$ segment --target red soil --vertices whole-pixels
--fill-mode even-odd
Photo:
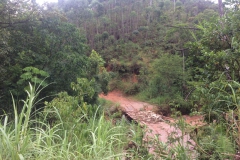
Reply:
[[[176,120],[172,118],[159,115],[158,115],[151,111],[154,111],[155,109],[157,107],[147,103],[134,100],[130,98],[124,96],[121,92],[115,91],[108,93],[108,95],[100,95],[100,97],[111,101],[120,105],[121,109],[133,119],[141,124],[146,126],[146,131],[144,136],[144,140],[147,141],[157,136],[159,137],[159,141],[164,142],[162,143],[167,143],[169,135],[170,136],[175,137],[180,137],[181,135],[183,138],[182,144],[191,150],[193,150],[195,144],[193,140],[191,140],[189,134],[185,134],[182,136],[182,131],[173,124],[177,121]],[[186,123],[194,127],[203,125],[203,117],[201,116],[183,116],[183,119],[184,117]],[[154,149],[153,147],[150,147],[149,150],[150,153],[153,153]],[[191,146],[190,144],[186,142],[190,142]]]

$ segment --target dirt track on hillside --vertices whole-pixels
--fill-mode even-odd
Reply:
[[[172,118],[159,115],[154,113],[153,110],[154,112],[156,106],[147,103],[134,100],[130,98],[124,96],[121,92],[115,91],[108,93],[108,95],[100,95],[100,97],[118,104],[120,105],[121,109],[133,119],[142,125],[146,126],[146,132],[145,130],[144,140],[147,141],[150,139],[155,138],[153,137],[158,136],[160,142],[167,143],[169,137],[183,137],[183,139],[182,144],[191,150],[193,150],[195,144],[193,140],[191,140],[189,134],[186,134],[182,135],[182,133],[180,129],[174,125],[176,121],[176,120]],[[202,116],[183,116],[183,119],[184,117],[186,123],[194,127],[197,126],[203,125],[202,118]],[[149,147],[149,152],[152,153],[154,152],[154,148]]]

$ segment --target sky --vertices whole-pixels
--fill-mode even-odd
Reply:
[[[58,2],[58,0],[37,0],[35,1],[39,4],[43,4],[45,2]],[[217,0],[209,0],[215,2],[216,3],[219,1]],[[224,1],[225,0],[223,0],[223,1]]]
[[[36,0],[37,3],[41,5],[42,4],[46,2],[58,2],[58,0]]]

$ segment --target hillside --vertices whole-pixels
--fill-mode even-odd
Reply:
[[[194,150],[199,159],[237,159],[240,148],[240,58],[240,1],[227,0],[223,3],[219,0],[219,7],[212,2],[200,0],[60,0],[56,3],[48,3],[41,6],[37,4],[35,0],[1,0],[0,5],[0,118],[0,159],[119,159],[152,159],[155,155],[167,159],[191,159],[188,148],[180,143],[172,148],[169,155],[167,145],[184,140],[184,136],[171,138],[165,143],[156,138],[146,144],[143,140],[144,131],[138,123],[128,121],[122,111],[114,110],[120,106],[99,98],[100,94],[106,94],[110,91],[117,91],[148,103],[157,106],[157,113],[180,120],[173,124],[180,129],[182,133],[189,135],[196,145]],[[184,122],[182,117],[194,116],[204,117],[204,126],[196,129]],[[154,156],[148,153],[147,146],[153,143],[159,148]]]
[[[110,85],[111,89],[118,89],[122,90],[127,94],[136,94],[149,89],[148,99],[156,98],[156,94],[165,95],[171,95],[177,92],[184,98],[190,92],[186,83],[192,75],[187,74],[189,70],[187,65],[184,61],[188,58],[189,51],[186,44],[195,40],[201,38],[201,34],[200,29],[196,26],[202,23],[218,17],[217,9],[217,5],[211,2],[207,1],[192,0],[188,1],[169,1],[157,0],[113,1],[109,0],[101,1],[81,1],[70,0],[66,1],[60,1],[59,5],[65,13],[71,23],[75,24],[85,32],[89,46],[94,49],[102,56],[105,61],[105,66],[108,71],[114,72],[115,78]],[[173,75],[167,75],[163,73],[162,79],[152,76],[160,72],[164,72],[168,70],[174,70]],[[153,84],[157,91],[150,91]],[[167,55],[172,57],[168,59]],[[162,88],[163,85],[168,87]],[[169,68],[174,65],[176,67]],[[122,80],[127,83],[122,83]]]

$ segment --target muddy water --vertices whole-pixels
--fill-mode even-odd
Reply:
[[[187,147],[191,150],[193,149],[195,144],[193,140],[191,140],[189,134],[184,134],[183,136],[181,130],[174,125],[175,119],[168,117],[162,116],[154,113],[153,111],[155,110],[156,106],[147,103],[134,100],[124,96],[123,95],[122,93],[117,91],[113,91],[113,92],[108,93],[108,95],[100,95],[100,97],[113,102],[118,103],[123,111],[127,114],[133,119],[143,125],[146,126],[146,132],[145,130],[144,140],[147,141],[157,136],[158,136],[160,142],[167,143],[169,137],[183,137],[182,144]],[[201,125],[203,124],[202,120],[202,116],[183,116],[185,120],[186,123],[193,126]],[[153,147],[149,147],[149,152],[151,153],[155,152]]]

